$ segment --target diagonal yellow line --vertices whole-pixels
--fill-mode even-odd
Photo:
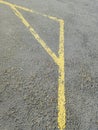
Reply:
[[[32,29],[32,27],[26,20],[22,15],[15,7],[11,7],[13,10],[15,14],[16,15],[17,15],[23,24],[28,28],[31,33],[35,38],[41,45],[51,57],[52,57],[56,64],[58,64],[58,58],[51,50],[47,45],[40,37],[34,29],[33,27]]]
[[[2,0],[0,0],[0,3],[4,4],[11,7],[11,8],[14,12],[15,14],[21,21],[29,30],[31,33],[35,38],[41,45],[45,50],[52,58],[56,64],[57,64],[59,68],[58,69],[59,74],[58,77],[58,127],[60,130],[64,130],[62,129],[66,128],[66,111],[65,107],[66,103],[65,96],[65,86],[64,88],[65,82],[65,76],[64,71],[65,73],[64,68],[65,68],[64,65],[64,21],[61,19],[59,19],[55,17],[49,16],[45,14],[42,14],[36,11],[32,10],[29,9],[24,7],[13,4],[10,3]],[[40,37],[34,29],[23,16],[17,9],[17,8],[20,9],[39,15],[46,17],[59,23],[60,25],[60,29],[59,46],[59,57],[56,56],[54,52],[52,52],[52,51],[47,45]]]

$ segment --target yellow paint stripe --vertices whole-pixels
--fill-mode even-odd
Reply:
[[[64,67],[64,21],[61,19],[57,19],[59,18],[54,17],[39,13],[40,12],[33,11],[29,9],[24,7],[18,6],[14,4],[9,3],[2,0],[0,0],[0,3],[5,4],[11,7],[14,12],[24,25],[28,28],[31,33],[35,38],[41,45],[52,58],[57,65],[58,65],[59,69],[58,87],[58,128],[61,130],[63,130],[66,126],[66,111],[65,107],[66,103],[65,96],[65,87],[64,89],[65,82]],[[26,11],[30,11],[29,12],[44,16],[44,17],[48,17],[48,18],[56,21],[59,22],[60,26],[60,32],[59,43],[60,41],[59,48],[59,57],[57,57],[47,45],[40,37],[37,33],[28,22],[23,16],[16,8],[22,9]]]
[[[62,19],[60,22],[60,36],[59,41],[60,39],[59,50],[59,66],[58,64],[59,68],[59,72],[58,87],[58,128],[61,130],[63,130],[66,126],[66,114],[65,103],[66,105],[65,100],[65,76],[64,71],[65,73],[64,68],[64,22]]]

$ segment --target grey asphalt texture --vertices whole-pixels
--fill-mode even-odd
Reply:
[[[15,15],[11,9],[7,6],[0,4],[0,130],[58,130],[57,123],[57,106],[58,78],[58,67],[52,59],[35,39],[28,30],[20,21]],[[29,8],[48,15],[55,16],[61,18],[65,21],[65,67],[65,88],[66,92],[65,92],[67,104],[66,105],[67,115],[67,119],[66,130],[98,130],[98,1],[96,0],[30,0],[6,0],[9,2]],[[59,29],[58,24],[46,18],[20,10],[23,15],[28,21],[35,29],[44,41],[46,41],[48,46],[57,54],[58,50],[59,33]]]

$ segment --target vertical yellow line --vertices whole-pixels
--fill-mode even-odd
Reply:
[[[65,97],[65,90],[64,86],[65,84],[64,79],[65,81],[64,70],[64,22],[62,19],[60,22],[60,38],[59,53],[59,66],[58,64],[59,68],[59,72],[58,87],[58,128],[61,130],[63,130],[66,126],[66,115],[65,102],[66,104]]]

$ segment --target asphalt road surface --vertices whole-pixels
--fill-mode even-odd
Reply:
[[[98,130],[98,1],[96,0],[16,0],[0,0],[0,130]]]

